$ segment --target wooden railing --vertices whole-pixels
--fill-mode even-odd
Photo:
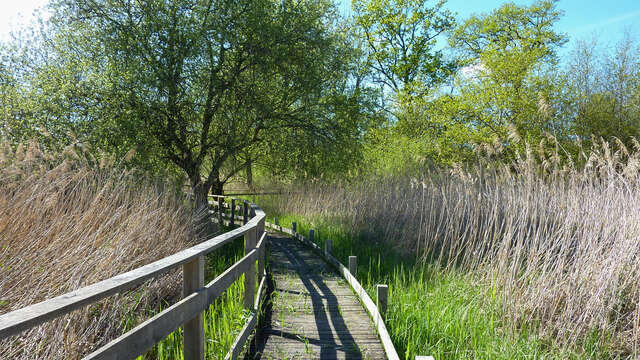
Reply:
[[[183,299],[90,354],[84,359],[130,359],[142,355],[172,332],[183,326],[183,354],[185,360],[204,359],[204,310],[231,285],[243,275],[245,283],[244,305],[252,313],[227,356],[228,359],[235,359],[254,328],[257,320],[257,313],[265,280],[264,263],[266,237],[265,228],[265,213],[257,206],[243,202],[243,215],[237,223],[236,212],[235,200],[231,216],[231,225],[242,222],[241,226],[189,248],[144,266],[68,293],[0,316],[0,340],[9,337],[117,293],[134,287],[153,277],[161,275],[182,265],[183,274]],[[208,284],[204,285],[204,256],[241,236],[245,236],[245,256],[234,264]],[[223,197],[218,197],[219,217],[223,218],[224,202]],[[257,299],[255,295],[256,280],[259,284]],[[258,267],[256,276],[256,261]]]
[[[349,266],[348,268],[332,255],[332,239],[326,239],[324,245],[324,250],[316,243],[314,238],[315,232],[313,229],[309,230],[309,236],[305,237],[297,231],[297,222],[292,222],[292,228],[287,228],[278,224],[277,218],[274,223],[265,222],[266,227],[271,228],[277,231],[289,234],[295,239],[300,241],[314,250],[317,255],[335,267],[342,276],[347,282],[358,297],[367,312],[372,319],[388,360],[398,360],[400,359],[385,325],[385,321],[388,303],[387,304],[388,286],[380,283],[376,286],[377,304],[373,301],[356,278],[357,260],[356,256],[349,256]],[[434,360],[433,356],[416,356],[414,360]]]

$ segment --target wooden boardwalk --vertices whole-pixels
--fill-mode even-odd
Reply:
[[[269,234],[270,257],[268,261],[270,265],[273,281],[264,322],[250,351],[246,356],[250,359],[386,359],[385,353],[373,324],[356,296],[342,277],[310,249],[298,241],[283,235]]]

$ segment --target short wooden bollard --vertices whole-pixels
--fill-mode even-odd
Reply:
[[[292,232],[294,237],[297,237],[297,224],[296,222],[292,222]]]
[[[349,256],[349,270],[352,275],[355,276],[357,271],[357,257],[355,256]]]
[[[232,199],[231,206],[231,214],[230,227],[232,227],[233,228],[235,224],[235,213],[236,209],[235,204],[235,199]]]
[[[275,221],[275,225],[278,226],[279,224],[279,220],[280,219],[276,218],[273,220]]]
[[[309,238],[308,240],[312,243],[314,242],[315,232],[312,228],[310,231],[309,229]]]
[[[247,201],[244,201],[243,204],[243,225],[247,224],[248,223],[249,213],[249,205]]]
[[[326,239],[325,242],[325,254],[329,256],[332,250],[332,240],[330,239]]]
[[[388,286],[384,284],[380,284],[376,285],[376,290],[378,303],[377,304],[379,312],[384,320],[386,318],[387,308],[388,290]]]
[[[200,360],[204,359],[204,315],[201,311],[197,316],[185,323],[183,327],[184,331],[183,346],[183,358],[186,360]],[[198,290],[204,287],[204,257],[201,256],[196,259],[183,265],[183,298]]]
[[[223,199],[222,197],[218,197],[218,218],[220,226],[224,225],[223,224]]]

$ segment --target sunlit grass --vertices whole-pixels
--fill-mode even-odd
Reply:
[[[496,291],[495,285],[474,274],[432,264],[422,264],[411,257],[403,256],[383,243],[373,241],[340,224],[338,220],[322,217],[305,217],[297,215],[278,213],[277,208],[270,208],[270,199],[264,198],[256,200],[272,215],[270,221],[275,221],[276,216],[281,225],[288,227],[296,220],[299,233],[307,235],[310,228],[315,230],[315,242],[324,247],[324,239],[332,239],[333,254],[344,264],[348,263],[348,255],[358,256],[357,278],[372,298],[376,302],[376,284],[385,284],[389,286],[388,310],[386,324],[395,347],[402,358],[413,359],[418,355],[431,355],[438,359],[558,359],[615,358],[599,333],[583,344],[581,351],[572,351],[561,345],[542,338],[539,334],[539,328],[532,328],[525,323],[516,328],[512,323],[505,321],[504,306]]]

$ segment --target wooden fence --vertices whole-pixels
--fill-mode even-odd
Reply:
[[[341,276],[345,279],[357,296],[374,323],[379,337],[388,360],[398,360],[400,359],[386,327],[385,322],[387,306],[388,285],[380,284],[376,286],[377,304],[370,297],[356,278],[357,260],[355,256],[349,256],[349,266],[348,268],[332,255],[332,239],[326,239],[324,245],[324,251],[314,240],[315,231],[313,229],[309,231],[309,236],[305,237],[297,231],[297,226],[296,222],[292,222],[292,228],[287,228],[278,224],[276,218],[276,223],[265,222],[266,227],[271,228],[277,231],[289,234],[294,238],[302,242],[313,249],[318,256],[322,258],[337,269]],[[433,356],[416,356],[415,360],[434,360]]]
[[[80,308],[89,305],[109,296],[137,286],[149,279],[163,274],[182,265],[183,274],[183,299],[90,354],[84,359],[129,359],[142,355],[172,332],[183,326],[183,352],[185,360],[204,359],[204,310],[231,285],[243,275],[245,283],[244,306],[252,312],[237,338],[231,350],[227,355],[227,359],[235,359],[257,323],[257,313],[265,280],[264,264],[266,236],[265,229],[265,213],[255,205],[243,202],[243,214],[239,218],[234,214],[238,208],[235,204],[236,200],[232,199],[233,206],[223,206],[224,199],[217,196],[219,221],[223,221],[222,217],[229,218],[232,226],[241,221],[243,225],[199,244],[144,266],[68,293],[0,316],[0,340],[9,337]],[[242,236],[245,238],[245,256],[227,269],[212,281],[205,285],[204,278],[205,255]],[[223,213],[225,208],[230,208],[231,212],[230,217]],[[256,280],[259,284],[257,297],[255,296]]]

